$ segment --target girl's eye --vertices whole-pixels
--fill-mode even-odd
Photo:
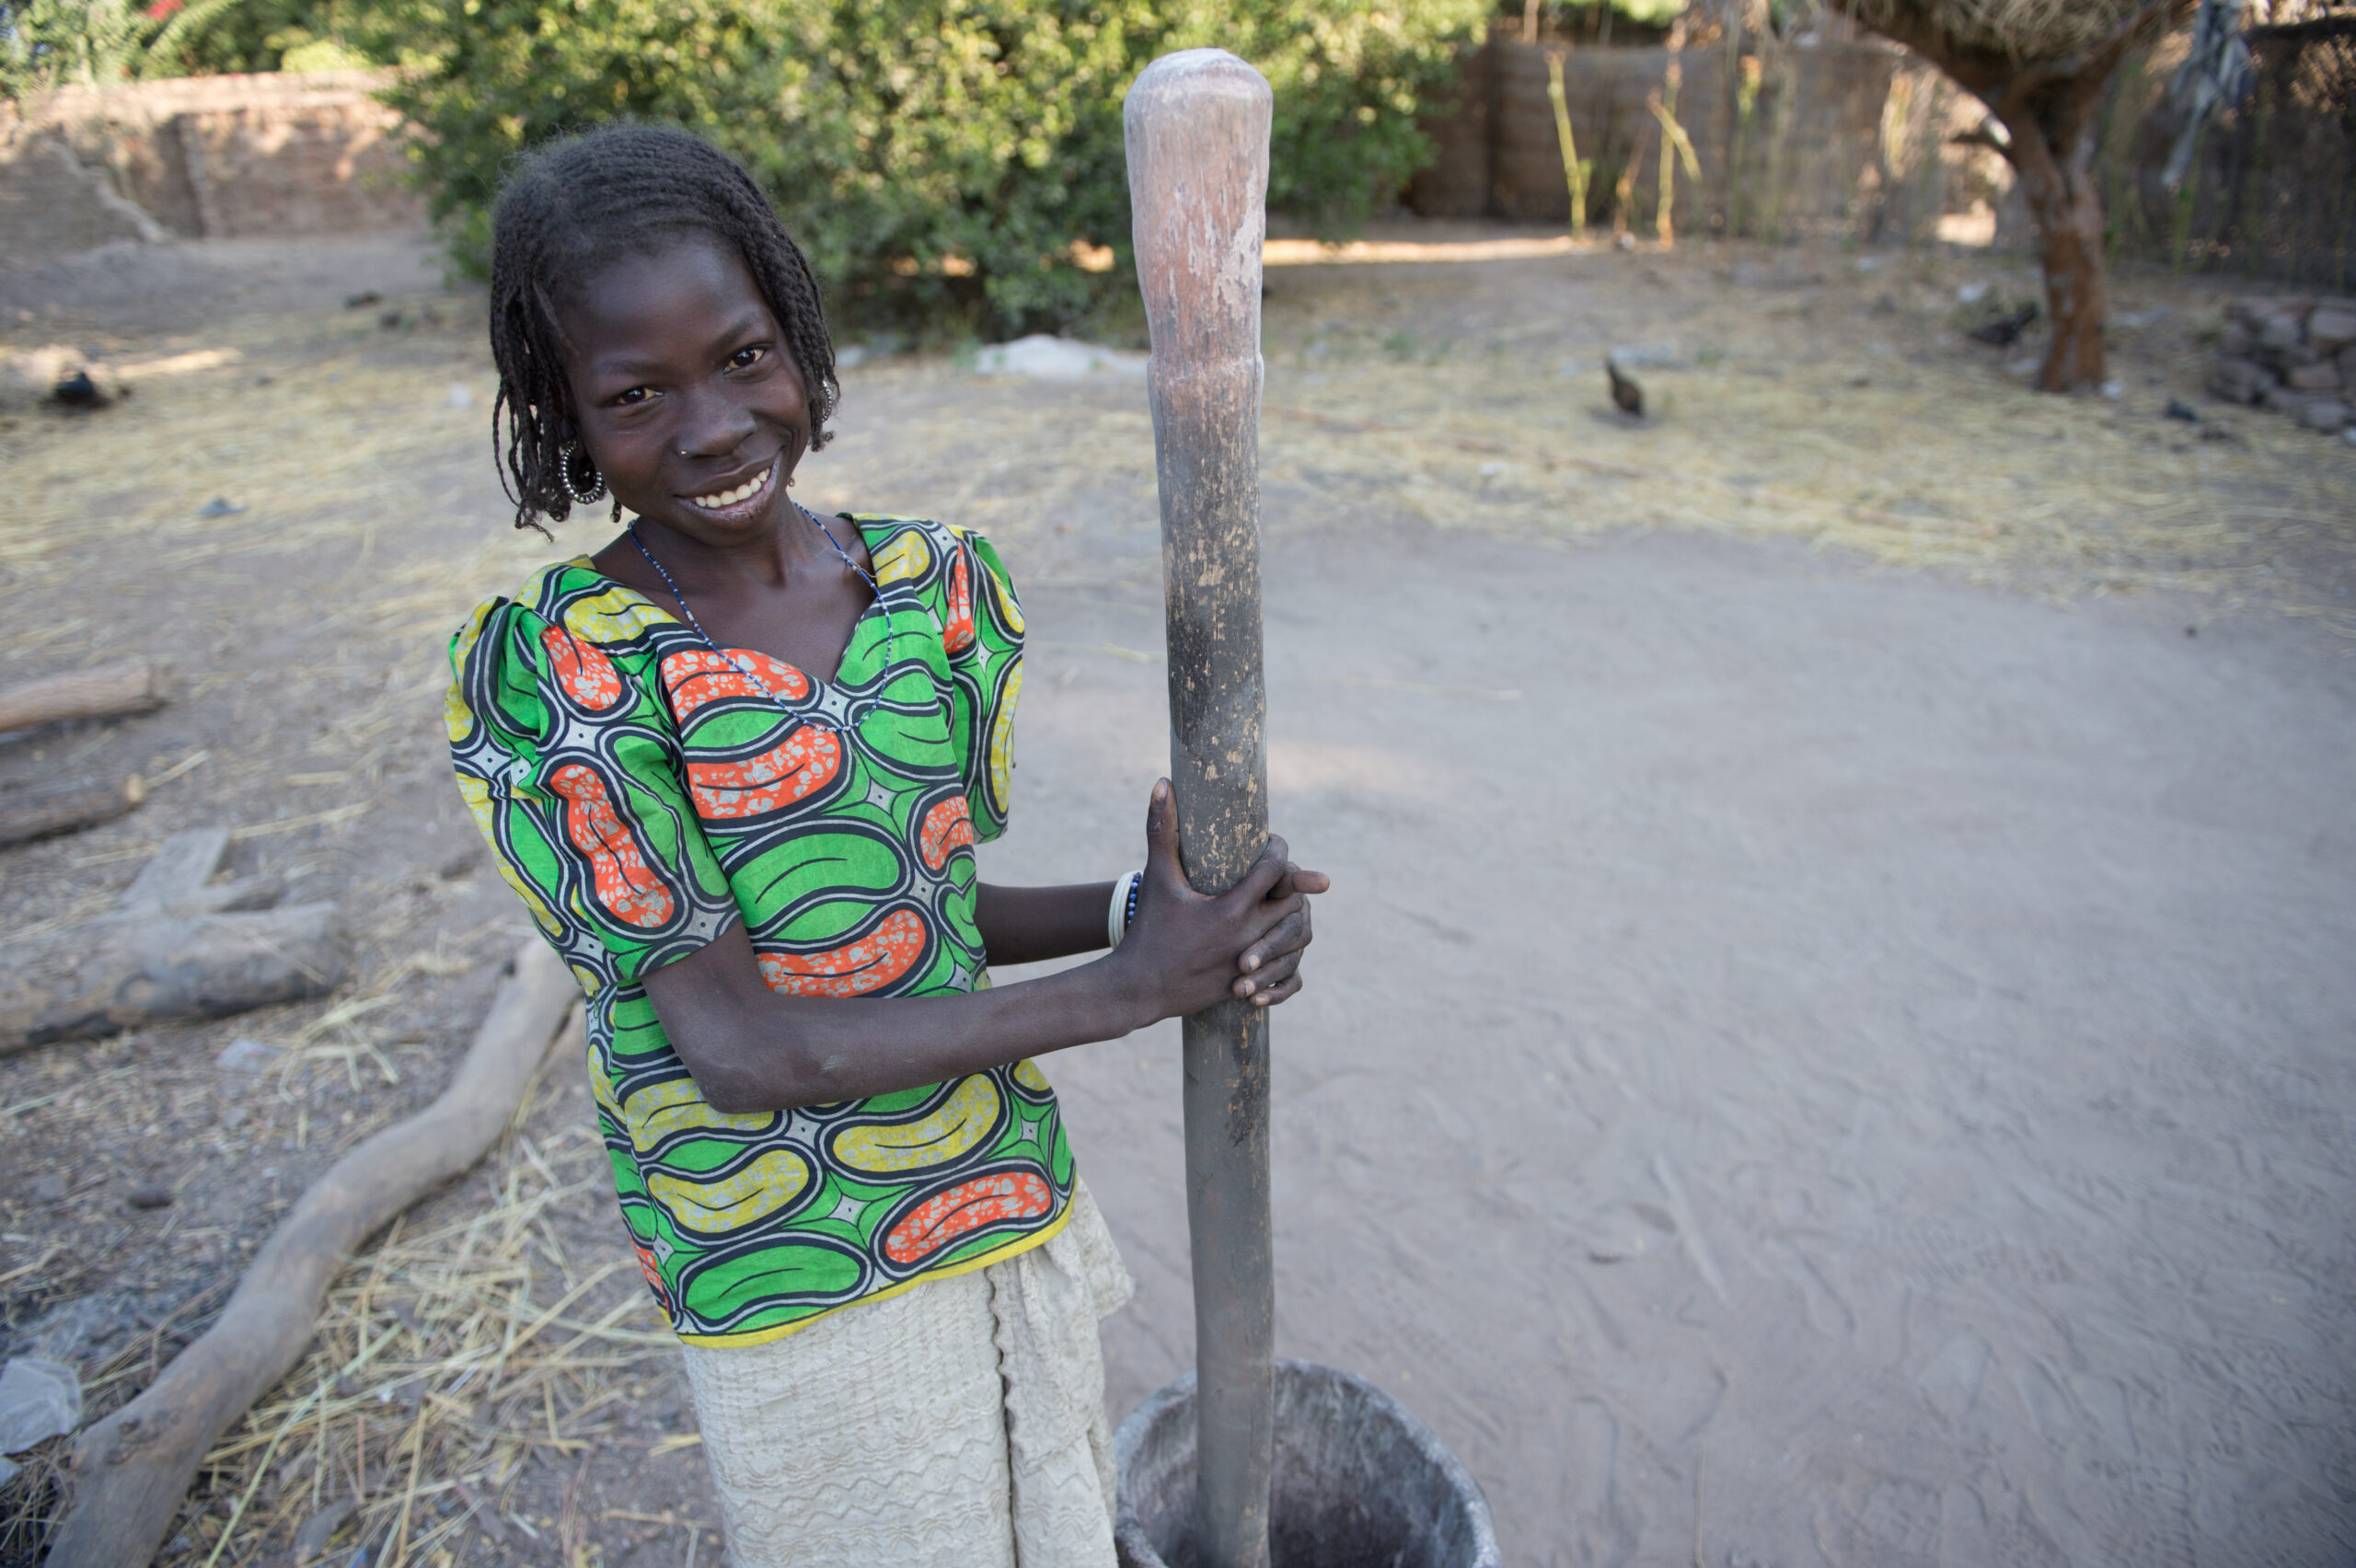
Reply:
[[[741,370],[750,368],[767,357],[768,351],[765,347],[754,346],[738,350],[730,357],[729,363],[732,368]]]
[[[639,406],[649,400],[653,395],[648,387],[637,386],[626,390],[616,397],[613,401],[616,406],[627,408]]]

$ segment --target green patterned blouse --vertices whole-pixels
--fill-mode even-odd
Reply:
[[[508,881],[587,993],[590,1074],[624,1215],[649,1286],[683,1340],[702,1344],[753,1343],[787,1333],[829,1310],[994,1262],[1045,1240],[1067,1218],[1074,1169],[1053,1090],[1031,1062],[903,1091],[787,1112],[732,1115],[711,1109],[664,1034],[641,980],[743,920],[768,986],[784,994],[842,998],[964,992],[987,985],[972,846],[1003,832],[1009,802],[1011,727],[1021,683],[1023,617],[997,552],[980,536],[932,522],[859,514],[881,595],[857,624],[832,683],[750,650],[722,659],[676,618],[579,559],[543,569],[515,596],[481,605],[454,640],[447,721],[458,784]]]

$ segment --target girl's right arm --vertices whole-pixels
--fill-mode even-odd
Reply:
[[[741,922],[686,958],[646,974],[641,982],[668,1038],[713,1109],[732,1114],[854,1100],[948,1079],[1078,1044],[1104,1040],[1233,997],[1239,958],[1304,905],[1304,894],[1289,889],[1285,842],[1274,837],[1244,880],[1223,895],[1203,896],[1187,886],[1177,855],[1174,805],[1166,781],[1156,785],[1148,820],[1149,853],[1138,916],[1120,946],[1097,961],[1043,978],[968,994],[845,1000],[787,997],[768,987]]]

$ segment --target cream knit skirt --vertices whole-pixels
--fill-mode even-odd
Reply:
[[[921,1284],[901,1295],[844,1309],[774,1343],[746,1347],[684,1347],[706,1455],[715,1480],[733,1568],[1112,1568],[1114,1472],[1098,1323],[1127,1299],[1134,1286],[1084,1184],[1076,1186],[1068,1222],[1046,1243],[980,1271]]]

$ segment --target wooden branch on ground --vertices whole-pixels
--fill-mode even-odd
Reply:
[[[157,660],[136,659],[0,688],[0,732],[70,719],[98,718],[149,711],[165,704],[167,666]]]
[[[125,814],[142,802],[146,795],[144,783],[134,775],[121,783],[88,783],[35,793],[29,791],[0,796],[0,847],[103,824]]]
[[[325,994],[337,984],[349,962],[350,947],[334,905],[324,901],[273,908],[281,891],[276,882],[255,878],[214,885],[210,880],[230,842],[227,829],[177,834],[165,844],[110,913],[52,936],[12,944],[0,958],[0,1056],[60,1041],[96,1038],[162,1020],[224,1016],[265,1005]]]
[[[73,1458],[74,1502],[51,1547],[50,1568],[147,1568],[202,1459],[220,1435],[300,1361],[309,1343],[328,1288],[360,1243],[418,1199],[470,1168],[500,1137],[567,1015],[578,1020],[579,986],[555,953],[536,937],[522,946],[448,1088],[425,1110],[368,1138],[314,1182],[264,1246],[213,1328],[180,1354],[143,1394],[80,1435]]]

